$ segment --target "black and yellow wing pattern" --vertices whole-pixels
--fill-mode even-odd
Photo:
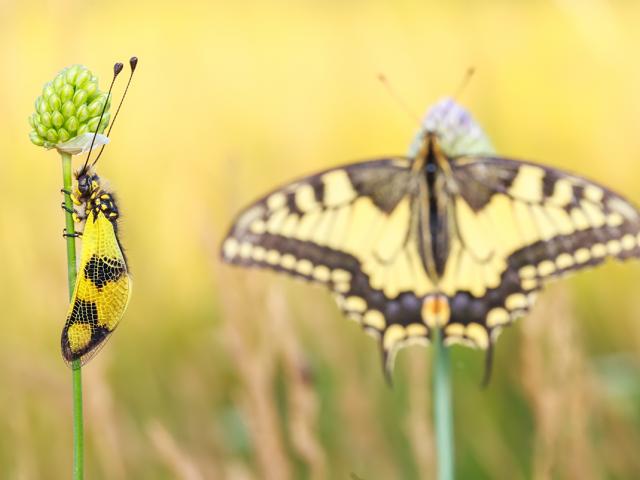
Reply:
[[[68,363],[80,359],[83,364],[93,357],[119,323],[126,309],[131,294],[131,280],[128,270],[126,259],[118,238],[117,225],[119,214],[113,194],[101,188],[98,176],[91,169],[77,173],[78,188],[73,199],[81,206],[80,214],[85,226],[82,235],[82,253],[76,282],[61,340],[63,357]]]
[[[483,145],[481,131],[464,110],[451,102],[437,110],[443,117],[429,116],[410,156],[373,160],[335,168],[283,185],[251,205],[237,217],[222,245],[222,258],[232,264],[276,270],[325,285],[334,293],[341,310],[380,340],[386,371],[390,373],[396,351],[411,342],[428,343],[435,328],[440,328],[446,345],[457,343],[490,350],[502,329],[531,309],[537,293],[547,281],[612,258],[640,257],[640,213],[625,198],[594,182],[566,172],[533,163],[501,158],[488,154],[464,153]]]

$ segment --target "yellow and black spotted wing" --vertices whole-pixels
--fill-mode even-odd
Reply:
[[[460,341],[484,348],[489,346],[503,327],[528,311],[534,302],[536,293],[548,281],[586,267],[598,265],[608,258],[626,259],[640,256],[640,214],[625,198],[602,186],[578,176],[532,163],[493,157],[461,157],[450,162],[458,191],[453,215],[457,230],[448,258],[446,270],[439,284],[441,292],[449,298],[451,315],[444,329],[447,341]]]
[[[78,359],[84,364],[94,355],[117,326],[126,309],[131,294],[131,281],[128,271],[126,259],[119,241],[117,231],[118,210],[112,194],[101,189],[99,179],[96,174],[91,171],[77,174],[79,187],[76,197],[83,208],[85,226],[82,236],[82,254],[75,287],[61,339],[63,357],[68,363]]]
[[[388,374],[397,350],[410,342],[428,342],[434,328],[442,329],[445,344],[459,343],[490,350],[502,328],[528,311],[544,282],[572,271],[602,262],[606,257],[626,258],[640,255],[640,215],[626,199],[599,185],[569,173],[531,163],[489,156],[456,154],[461,143],[448,137],[437,127],[423,131],[412,156],[376,160],[343,166],[301,179],[272,192],[242,211],[222,244],[222,259],[233,264],[269,268],[327,285],[334,293],[342,310],[380,340]]]

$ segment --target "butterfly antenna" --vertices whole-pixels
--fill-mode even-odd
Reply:
[[[391,96],[409,116],[419,124],[421,123],[420,117],[416,113],[397,93],[390,83],[387,78],[384,74],[380,73],[377,78],[383,85]]]
[[[453,112],[454,108],[458,102],[459,98],[469,83],[475,72],[475,67],[469,67],[465,73],[455,92],[451,98],[450,96],[450,101],[445,109],[442,114],[441,121],[444,125],[448,119],[449,121],[449,115]]]
[[[129,59],[129,61],[131,72],[128,80],[123,94],[115,113],[108,130],[106,135],[108,138],[114,125],[117,117],[122,106],[132,79],[134,73],[137,66],[138,58],[134,56]],[[92,164],[92,166],[95,165],[101,156],[106,145],[102,145],[97,157]]]
[[[93,136],[87,156],[85,163],[81,171],[85,171],[87,166],[89,162],[95,140],[103,117],[110,99],[112,89],[114,85],[116,79],[119,74],[123,68],[123,64],[119,62],[115,63],[113,68],[114,74],[108,91],[106,100],[103,106],[96,129]],[[92,165],[96,163],[94,162]]]
[[[465,73],[458,87],[455,91],[455,93],[452,98],[457,101],[475,73],[475,67],[469,67]]]

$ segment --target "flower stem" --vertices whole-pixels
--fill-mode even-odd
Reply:
[[[82,388],[81,365],[80,360],[74,360],[72,365],[73,431],[73,467],[72,480],[83,480],[84,462],[83,408],[82,399]],[[75,237],[71,236],[75,233],[75,227],[73,217],[69,211],[65,211],[65,224],[67,235],[66,240],[69,297],[71,299],[75,286],[77,273],[76,260]],[[71,154],[61,153],[64,191],[71,192],[72,187],[72,167]],[[72,210],[73,204],[70,195],[65,192],[64,199],[66,210]]]
[[[434,343],[434,357],[435,361],[433,377],[433,388],[434,420],[436,439],[437,463],[437,480],[454,480],[454,445],[453,422],[453,411],[451,397],[451,366],[449,349],[442,342],[442,331],[436,327]]]

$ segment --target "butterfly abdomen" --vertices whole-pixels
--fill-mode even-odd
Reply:
[[[420,175],[424,184],[422,195],[426,200],[425,205],[420,199],[416,203],[416,209],[419,241],[422,264],[432,280],[436,282],[444,275],[447,259],[450,251],[451,223],[449,219],[450,201],[446,187],[444,167],[448,160],[438,148],[436,134],[427,132],[424,145],[414,161],[418,169],[421,169]]]

